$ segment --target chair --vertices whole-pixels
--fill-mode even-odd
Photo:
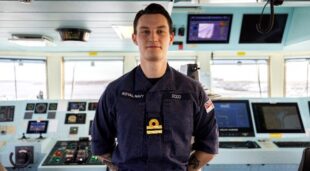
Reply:
[[[306,147],[308,148],[305,148],[303,152],[301,161],[299,167],[298,171],[310,171],[310,147]]]

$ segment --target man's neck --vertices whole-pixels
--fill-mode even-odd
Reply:
[[[165,60],[161,61],[151,61],[153,62],[145,61],[141,61],[141,63],[140,65],[144,74],[147,78],[158,78],[162,77],[165,73],[167,66],[167,61]]]

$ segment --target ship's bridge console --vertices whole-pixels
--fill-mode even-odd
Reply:
[[[102,164],[97,156],[92,155],[91,148],[91,127],[97,105],[97,100],[42,100],[38,101],[0,101],[0,161],[7,169],[18,168],[25,168],[28,170],[38,170],[43,171],[56,170],[105,170],[106,166]],[[273,170],[280,167],[284,170],[291,170],[296,170],[301,159],[303,149],[310,146],[310,116],[309,114],[310,98],[249,98],[247,99],[214,99],[215,114],[219,128],[220,144],[219,152],[206,168],[206,170],[247,170],[253,167],[265,167],[261,170]],[[233,166],[228,168],[223,166]]]
[[[7,168],[23,168],[29,170],[66,170],[77,169],[105,170],[106,166],[102,164],[97,156],[92,155],[90,143],[91,135],[91,127],[97,104],[97,100],[42,100],[38,101],[0,101],[0,161],[2,165]]]

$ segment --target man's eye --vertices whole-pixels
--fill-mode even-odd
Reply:
[[[142,31],[141,32],[141,33],[146,34],[150,33],[149,32],[148,30],[144,30]]]

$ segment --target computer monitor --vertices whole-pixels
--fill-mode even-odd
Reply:
[[[253,137],[254,135],[254,131],[251,116],[249,104],[249,100],[213,100],[215,117],[216,117],[219,129],[219,135],[222,137]]]
[[[188,16],[187,33],[187,43],[229,43],[230,34],[232,19],[232,14],[189,14]]]
[[[40,134],[47,133],[48,123],[48,121],[47,120],[41,121],[32,120],[28,122],[27,132],[25,133],[30,134]]]
[[[243,17],[240,35],[239,42],[240,43],[281,43],[282,41],[283,36],[287,19],[288,14],[275,14],[274,24],[272,29],[269,33],[265,33],[263,34],[257,31],[256,25],[259,23],[260,18],[260,14],[244,14]],[[262,23],[261,26],[265,31],[269,24],[270,15],[263,15]]]
[[[300,112],[298,106],[298,104],[294,102],[282,102],[280,103],[252,103],[253,114],[255,119],[256,129],[258,133],[305,133],[305,131],[301,118]]]

